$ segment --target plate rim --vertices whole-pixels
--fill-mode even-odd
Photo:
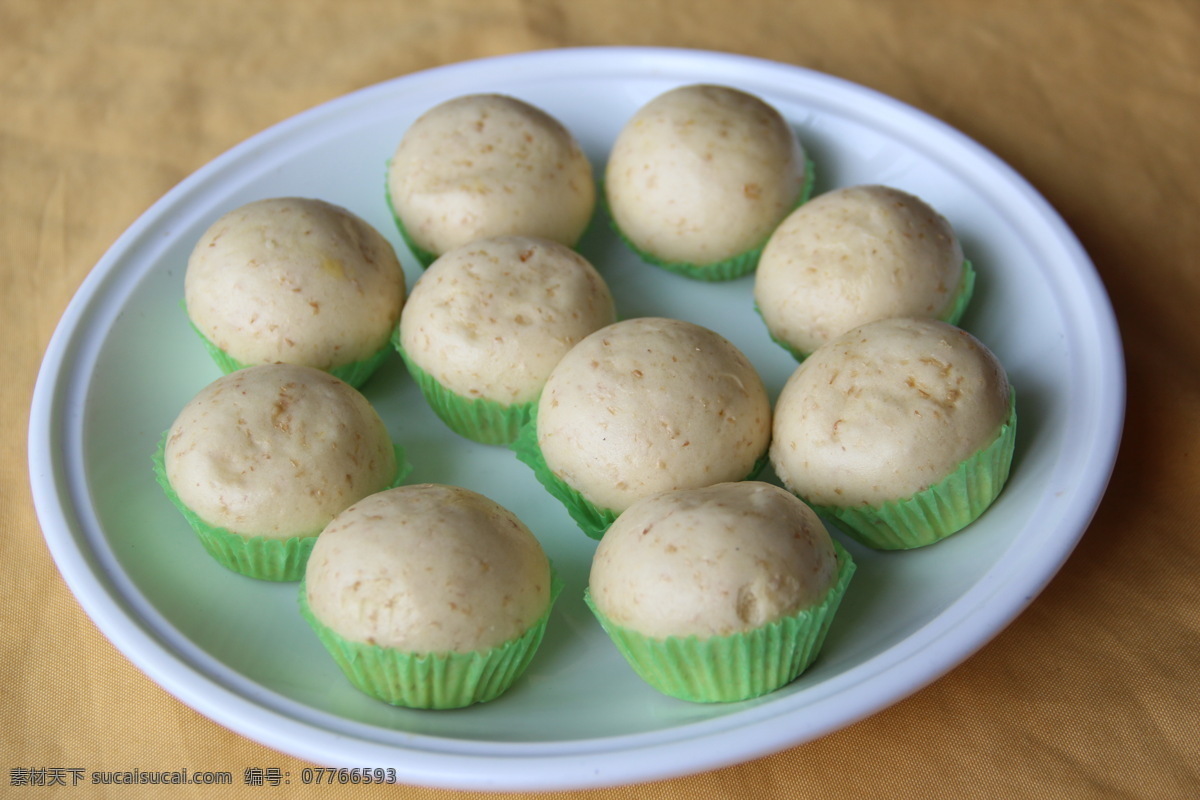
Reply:
[[[1076,263],[1090,269],[1078,275],[1090,295],[1087,302],[1099,313],[1095,323],[1114,358],[1108,365],[1108,388],[1114,392],[1102,434],[1092,443],[1105,470],[1091,481],[1086,502],[1074,508],[1070,526],[1077,533],[1061,538],[1050,569],[1023,585],[1025,596],[991,611],[991,624],[939,650],[936,667],[911,664],[923,647],[903,655],[907,680],[863,694],[856,706],[790,737],[774,729],[787,727],[780,718],[795,712],[791,709],[760,715],[753,725],[773,729],[770,739],[724,748],[719,756],[687,757],[698,739],[723,735],[723,728],[743,728],[741,711],[717,718],[702,736],[652,743],[658,732],[577,740],[574,746],[548,752],[543,743],[510,743],[500,755],[445,753],[412,749],[423,764],[408,764],[403,781],[448,788],[534,790],[588,788],[672,777],[746,761],[822,736],[876,712],[930,684],[975,652],[1020,614],[1062,567],[1093,517],[1113,472],[1123,424],[1125,400],[1124,360],[1115,315],[1092,262],[1063,219],[1027,181],[981,145],[935,117],[873,89],[804,67],[748,56],[692,49],[647,47],[586,47],[531,51],[448,64],[397,77],[350,92],[282,120],[238,143],[187,176],[142,213],[119,237],[84,278],[64,312],[47,346],[34,388],[29,420],[28,457],[36,514],[58,570],[93,623],[141,671],[182,702],[215,721],[254,740],[319,764],[325,754],[305,741],[305,735],[329,732],[255,703],[222,682],[212,686],[238,714],[211,708],[188,680],[171,672],[180,657],[144,620],[131,618],[128,599],[117,596],[110,577],[95,574],[95,554],[76,549],[76,527],[87,528],[86,510],[74,506],[74,523],[62,500],[77,503],[80,494],[59,458],[66,428],[57,424],[73,387],[68,356],[90,346],[80,338],[93,303],[109,281],[120,279],[120,256],[165,217],[180,198],[276,138],[302,131],[308,124],[418,80],[452,79],[455,73],[505,66],[535,69],[542,62],[572,62],[574,70],[598,61],[626,64],[624,71],[636,71],[645,63],[665,64],[679,72],[718,72],[723,64],[800,75],[881,103],[938,129],[1000,172],[1052,226],[1060,245],[1074,251]],[[895,651],[895,646],[835,677],[841,684],[859,676],[869,681],[879,660]],[[582,743],[610,745],[599,768],[593,752],[577,752]],[[283,720],[296,736],[281,736],[271,723]],[[489,773],[462,772],[467,763],[488,766]],[[637,739],[637,758],[620,745]],[[979,604],[955,624],[978,618]],[[824,705],[837,700],[837,691],[816,701]],[[668,729],[668,733],[705,725],[694,723]],[[972,587],[995,594],[1005,586]],[[442,738],[413,735],[414,743]],[[534,763],[553,767],[542,771],[531,770]]]

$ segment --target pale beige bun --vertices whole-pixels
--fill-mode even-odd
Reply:
[[[837,580],[837,561],[831,538],[815,512],[789,492],[764,482],[748,481],[655,495],[636,502],[609,527],[595,552],[588,587],[596,607],[613,622],[653,638],[728,635],[753,629],[819,604]]]
[[[534,237],[499,237],[477,241],[444,254],[418,279],[400,320],[400,342],[409,358],[449,390],[463,397],[482,398],[508,405],[535,401],[552,369],[569,349],[588,334],[615,321],[613,298],[602,277],[585,258],[561,243]]]
[[[480,494],[460,487],[425,484],[398,487],[366,498],[337,517],[321,534],[306,565],[306,600],[315,617],[345,639],[415,653],[470,652],[489,649],[521,636],[546,613],[551,599],[549,562],[536,538],[512,513]]]
[[[164,453],[167,478],[178,497],[207,523],[242,535],[280,538],[317,535],[334,516],[361,498],[391,484],[397,470],[395,452],[384,423],[363,395],[339,379],[316,369],[293,365],[263,365],[240,370],[221,377],[199,392],[183,409],[168,432]]]
[[[1004,370],[992,352],[969,333],[949,324],[927,319],[892,319],[866,324],[829,342],[805,360],[788,380],[776,404],[770,462],[784,485],[812,504],[841,506],[870,505],[906,498],[945,478],[963,461],[993,441],[1007,418],[1010,388]]]
[[[316,199],[277,198],[252,202],[223,215],[199,239],[189,259],[185,280],[185,303],[192,322],[212,343],[243,364],[290,363],[325,369],[363,360],[386,345],[400,315],[406,292],[405,275],[390,243],[365,221],[343,208]]]
[[[549,470],[598,507],[620,512],[641,497],[672,489],[693,488],[746,478],[769,445],[772,409],[762,380],[749,360],[725,338],[707,328],[679,320],[649,317],[621,321],[591,334],[572,349],[552,371],[538,404],[537,440]]]
[[[759,246],[799,200],[805,180],[806,156],[792,128],[774,108],[753,95],[724,86],[690,85],[667,91],[640,108],[623,128],[614,142],[606,168],[605,187],[608,206],[620,231],[640,249],[667,261],[701,265],[723,261]]]
[[[596,201],[592,167],[573,135],[557,120],[540,109],[516,98],[493,94],[477,94],[454,98],[425,112],[406,130],[390,163],[387,181],[393,208],[411,238],[423,249],[439,255],[476,239],[511,234],[539,236],[574,246],[590,221]]]
[[[771,334],[802,353],[809,353],[836,336],[862,324],[887,317],[945,317],[952,308],[963,273],[964,253],[949,223],[920,198],[893,188],[873,185],[843,188],[822,194],[793,211],[770,237],[760,259],[755,278],[755,302]]]

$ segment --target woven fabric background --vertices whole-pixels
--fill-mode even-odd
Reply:
[[[821,70],[877,89],[939,117],[984,144],[1022,173],[1058,209],[1089,251],[1114,301],[1125,343],[1130,388],[1125,436],[1111,487],[1081,544],[1052,583],[1011,626],[961,666],[896,706],[813,742],[739,766],[652,784],[553,795],[584,798],[1077,798],[1188,798],[1200,796],[1200,256],[1200,5],[1192,0],[1146,0],[877,2],[870,0],[611,0],[594,4],[557,0],[309,0],[303,3],[219,0],[188,4],[132,0],[0,0],[0,351],[7,374],[0,386],[0,599],[0,795],[16,797],[329,797],[329,786],[246,787],[240,779],[246,768],[277,768],[296,776],[307,764],[240,737],[181,704],[138,671],[99,632],[75,601],[49,558],[30,499],[25,447],[30,398],[41,355],[68,301],[92,266],[128,225],[177,182],[231,146],[280,120],[352,90],[428,67],[491,55],[555,47],[616,44],[679,46],[749,54]],[[12,779],[28,770],[230,770],[238,779],[233,787],[18,787]],[[354,787],[353,797],[440,798],[470,795],[409,786]]]

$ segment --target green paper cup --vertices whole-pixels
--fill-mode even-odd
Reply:
[[[968,258],[963,261],[962,276],[953,303],[947,313],[938,319],[953,325],[957,325],[961,319],[973,296],[976,280],[976,274],[972,263]]]
[[[856,567],[849,553],[835,540],[838,568],[837,579],[820,604],[746,632],[701,639],[695,636],[652,638],[615,624],[597,609],[589,592],[585,591],[585,600],[620,653],[640,677],[658,691],[673,697],[693,702],[710,703],[740,701],[770,693],[793,681],[812,664],[820,652],[831,624]]]
[[[938,319],[956,326],[961,319],[973,295],[976,279],[976,274],[972,264],[969,260],[964,260],[962,270],[962,277],[953,303],[947,313]],[[773,342],[784,349],[799,362],[804,361],[810,353],[804,352],[774,334],[768,327],[768,335]],[[756,302],[755,311],[762,320],[761,311]]]
[[[153,467],[156,480],[167,496],[188,522],[206,551],[218,562],[232,571],[256,579],[279,582],[297,581],[302,578],[310,553],[320,531],[312,532],[286,538],[262,536],[247,536],[207,523],[181,500],[167,478],[165,467],[165,447],[168,431],[163,434],[153,456]],[[394,445],[397,467],[396,475],[388,488],[393,488],[401,483],[411,469],[400,446]]]
[[[608,208],[605,201],[604,206],[609,219],[610,227],[622,242],[644,262],[691,279],[714,282],[734,280],[753,272],[770,235],[766,236],[759,244],[744,252],[724,260],[705,264],[699,264],[663,259],[633,243],[620,228]],[[811,159],[806,159],[805,181],[793,210],[810,199],[815,179],[815,166]],[[599,196],[605,197],[602,188]]]
[[[438,254],[421,247],[414,240],[396,210],[385,170],[384,192],[387,206],[401,238],[418,262],[422,269],[428,268],[437,258]]]
[[[857,506],[841,507],[810,504],[821,516],[833,519],[847,534],[864,545],[881,550],[900,550],[917,548],[935,543],[959,531],[977,519],[998,497],[1009,475],[1015,443],[1016,417],[1015,392],[1010,391],[1009,414],[993,442],[965,460],[947,478],[908,498],[884,503],[879,506]]]
[[[452,392],[413,361],[400,344],[398,335],[394,335],[392,342],[428,404],[441,420],[455,433],[476,442],[491,445],[507,445],[516,438],[522,426],[528,419],[535,402],[507,405],[485,398],[469,398]]]
[[[619,515],[616,511],[597,507],[571,486],[554,474],[546,463],[537,441],[536,403],[530,410],[528,419],[519,429],[518,434],[509,446],[519,460],[531,468],[536,478],[549,493],[563,504],[571,517],[585,534],[594,539],[599,540]]]
[[[354,387],[359,388],[376,372],[393,350],[389,341],[365,359],[332,367],[324,370]],[[192,328],[203,344],[207,352],[223,373],[227,374],[251,366],[235,359],[205,336],[193,323]]]
[[[541,643],[552,608],[562,586],[552,568],[550,602],[545,613],[521,636],[491,649],[468,653],[413,653],[345,639],[316,618],[307,604],[305,586],[302,580],[299,596],[301,613],[350,682],[358,689],[368,695],[391,705],[423,709],[453,709],[493,700],[508,690],[527,668]]]
[[[579,492],[556,475],[546,463],[537,441],[537,409],[535,403],[530,410],[529,418],[521,427],[516,437],[509,445],[519,460],[531,468],[536,478],[549,493],[563,504],[571,517],[585,534],[594,539],[599,540],[619,515],[618,511],[598,507],[589,501]],[[745,480],[755,480],[769,460],[765,452],[754,465]]]

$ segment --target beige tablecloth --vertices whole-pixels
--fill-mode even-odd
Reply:
[[[332,787],[248,787],[246,768],[276,768],[295,776],[308,764],[230,732],[174,699],[140,672],[104,638],[75,601],[48,555],[30,499],[25,446],[30,398],[38,364],[59,317],[86,274],[122,231],[174,184],[231,146],[275,122],[354,89],[436,65],[532,49],[609,44],[681,46],[749,54],[821,70],[885,92],[947,121],[994,151],[1029,179],[1063,215],[1091,255],[1112,297],[1124,337],[1130,382],[1125,438],[1110,489],[1082,542],[1053,582],[1008,629],[951,673],[889,709],[805,745],[738,766],[652,784],[568,793],[588,797],[897,798],[1197,797],[1200,790],[1200,364],[1200,5],[1190,0],[868,2],[864,0],[639,1],[310,0],[300,3],[217,0],[195,3],[0,0],[0,344],[8,374],[0,389],[5,425],[0,444],[0,568],[4,630],[0,668],[0,794],[7,796],[137,797],[331,796]],[[116,788],[43,788],[21,785],[65,770],[173,770],[229,770],[237,779],[232,787]],[[349,796],[447,797],[447,790],[356,786]]]

